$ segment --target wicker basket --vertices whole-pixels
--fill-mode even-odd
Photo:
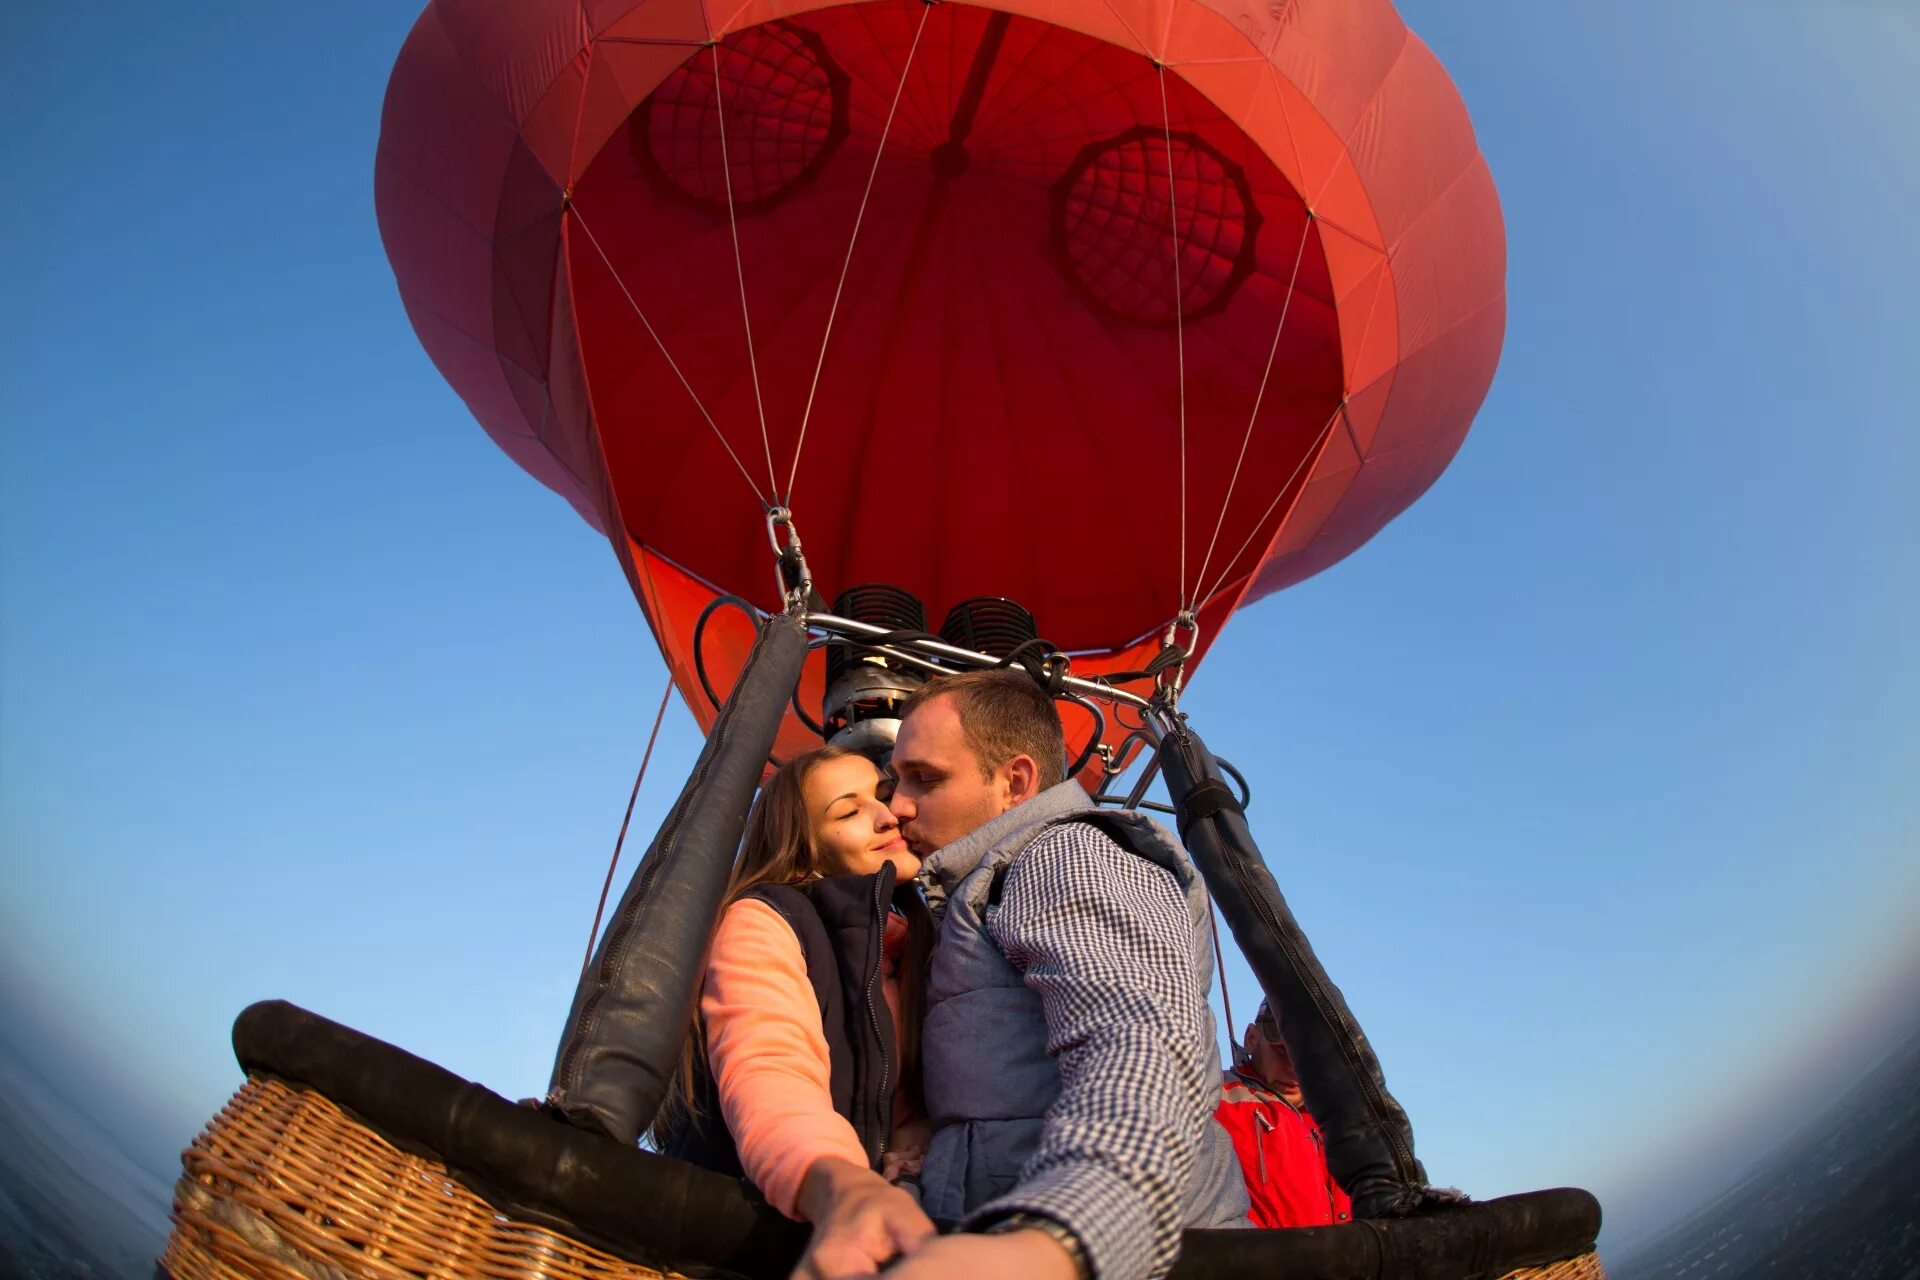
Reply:
[[[1500,1280],[1606,1280],[1606,1273],[1596,1253],[1590,1253],[1544,1267],[1517,1269]]]
[[[675,1275],[616,1258],[550,1229],[506,1219],[434,1162],[398,1150],[317,1092],[295,1090],[278,1081],[252,1078],[186,1151],[174,1199],[174,1228],[161,1262],[176,1280],[413,1280],[654,1280]]]
[[[430,1160],[400,1151],[316,1091],[299,1091],[272,1079],[252,1078],[186,1151],[173,1205],[174,1227],[161,1262],[174,1280],[660,1280],[680,1275],[622,1260],[551,1229],[508,1219]],[[1589,1254],[1550,1266],[1515,1270],[1502,1280],[1605,1280],[1597,1256]]]

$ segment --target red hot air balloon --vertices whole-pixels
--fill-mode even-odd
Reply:
[[[380,226],[410,318],[432,358],[497,444],[611,538],[683,693],[709,723],[689,651],[694,619],[718,592],[776,604],[766,509],[789,506],[823,590],[876,580],[906,588],[931,611],[980,594],[1018,599],[1083,673],[1138,668],[1183,609],[1196,615],[1195,661],[1235,608],[1342,559],[1424,492],[1456,451],[1493,375],[1504,329],[1504,238],[1496,194],[1456,90],[1386,0],[1034,0],[707,4],[698,0],[436,0],[412,30],[388,88],[375,179]],[[745,647],[744,621],[709,659],[725,682]]]
[[[773,547],[799,529],[823,590],[890,583],[940,616],[954,604],[987,595],[1021,601],[1082,675],[1121,677],[1186,651],[1189,670],[1235,609],[1347,555],[1424,492],[1455,453],[1492,377],[1504,329],[1504,245],[1498,202],[1457,94],[1385,0],[744,0],[433,0],[409,36],[388,89],[375,182],[379,221],[410,318],[434,361],[498,445],[610,537],[683,694],[711,728],[695,642],[707,617],[733,620],[705,659],[724,687],[743,665],[748,629],[728,596],[780,606]],[[251,1006],[234,1026],[235,1053],[253,1076],[185,1155],[165,1274],[241,1274],[311,1258],[352,1274],[539,1274],[658,1275],[657,1264],[784,1274],[801,1239],[740,1182],[632,1148],[676,1062],[777,702],[805,649],[799,620],[774,618],[733,732],[718,735],[584,967],[546,1103],[531,1112],[400,1050],[276,1000]],[[1289,1034],[1349,1191],[1393,1216],[1311,1232],[1188,1232],[1180,1268],[1193,1274],[1345,1273],[1388,1255],[1482,1265],[1516,1277],[1597,1277],[1598,1202],[1570,1188],[1461,1206],[1430,1187],[1374,1054],[1281,896],[1211,756],[1168,703],[1106,688],[1108,743],[1132,742],[1119,707],[1146,708],[1188,851]],[[817,699],[827,658],[847,685],[899,674],[829,644],[801,683]],[[796,716],[775,751],[812,745]]]

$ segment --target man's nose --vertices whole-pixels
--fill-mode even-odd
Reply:
[[[904,788],[896,787],[887,804],[888,811],[899,825],[913,820],[915,809],[909,798],[905,795]]]

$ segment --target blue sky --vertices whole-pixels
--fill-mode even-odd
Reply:
[[[1374,1039],[1435,1177],[1483,1195],[1572,1183],[1600,1192],[1619,1243],[1703,1201],[1920,1007],[1910,921],[1920,902],[1920,697],[1916,414],[1907,384],[1920,331],[1920,100],[1906,83],[1920,53],[1920,16],[1900,3],[1626,3],[1604,6],[1410,0],[1402,10],[1456,76],[1502,193],[1510,238],[1510,330],[1499,377],[1461,456],[1426,498],[1348,562],[1238,617],[1193,685],[1187,706],[1215,747],[1256,779],[1255,828],[1296,908]],[[542,1092],[610,846],[665,675],[606,543],[491,446],[421,353],[398,303],[372,218],[371,175],[381,94],[412,14],[394,5],[120,7],[86,3],[5,16],[7,263],[0,509],[0,976],[22,1046],[91,1080],[161,1165],[237,1084],[225,1032],[245,1002],[285,996],[516,1096]],[[650,831],[695,749],[690,717],[676,703],[635,822]],[[1232,988],[1242,1018],[1255,997],[1243,968]]]

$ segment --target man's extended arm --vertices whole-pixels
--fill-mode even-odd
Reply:
[[[1215,1092],[1216,1050],[1209,1039],[1204,995],[1195,978],[1193,929],[1182,890],[1168,870],[1124,850],[1090,824],[1067,823],[1042,836],[1008,871],[999,905],[987,911],[987,930],[1043,1002],[1049,1043],[1061,1071],[1062,1093],[1049,1110],[1039,1146],[1023,1168],[1020,1186],[970,1215],[970,1224],[1022,1210],[1054,1219],[1074,1232],[1100,1280],[1129,1280],[1164,1272],[1177,1255],[1183,1206]]]

